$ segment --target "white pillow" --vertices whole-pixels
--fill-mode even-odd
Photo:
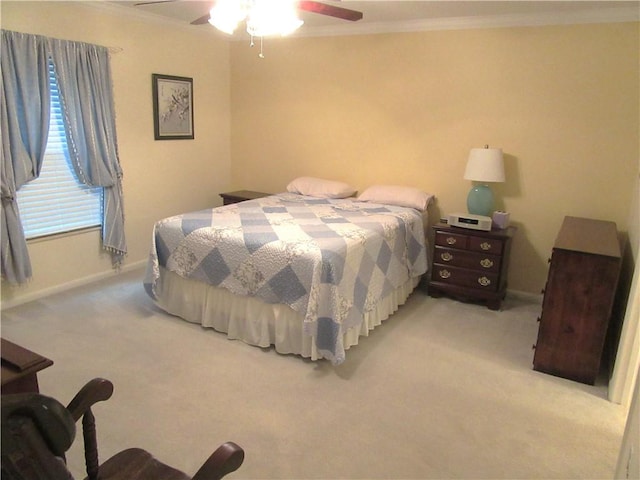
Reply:
[[[412,187],[393,185],[375,185],[365,189],[358,198],[359,201],[370,201],[375,203],[379,203],[413,208],[422,211],[426,210],[432,199],[433,195],[416,188]]]
[[[293,193],[323,198],[345,198],[354,195],[356,191],[353,187],[343,182],[328,180],[312,177],[299,177],[291,181],[287,186],[287,191]]]

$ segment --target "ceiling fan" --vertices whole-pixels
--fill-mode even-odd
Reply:
[[[342,19],[350,21],[357,21],[363,18],[363,13],[361,12],[341,7],[339,7],[312,0],[301,0],[297,2],[297,7],[301,10],[305,11]],[[155,1],[136,2],[135,6],[141,6],[154,4],[175,2],[181,0],[155,0]],[[206,24],[209,20],[209,14],[206,14],[192,21],[191,24],[194,25]]]

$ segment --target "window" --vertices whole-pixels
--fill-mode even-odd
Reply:
[[[49,61],[49,81],[51,96],[50,129],[40,176],[22,187],[16,194],[26,239],[98,226],[102,225],[102,187],[90,187],[80,183],[71,164],[69,156],[57,83],[52,65]]]

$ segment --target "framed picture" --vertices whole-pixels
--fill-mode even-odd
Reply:
[[[155,140],[194,139],[193,108],[193,78],[156,74],[152,74],[154,129]]]

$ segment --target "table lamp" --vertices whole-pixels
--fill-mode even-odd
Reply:
[[[491,216],[494,205],[494,201],[493,194],[487,183],[492,182],[505,182],[505,176],[502,149],[498,148],[491,148],[487,145],[483,148],[471,148],[464,176],[464,179],[482,183],[473,186],[468,195],[467,202],[468,213],[486,216]]]

